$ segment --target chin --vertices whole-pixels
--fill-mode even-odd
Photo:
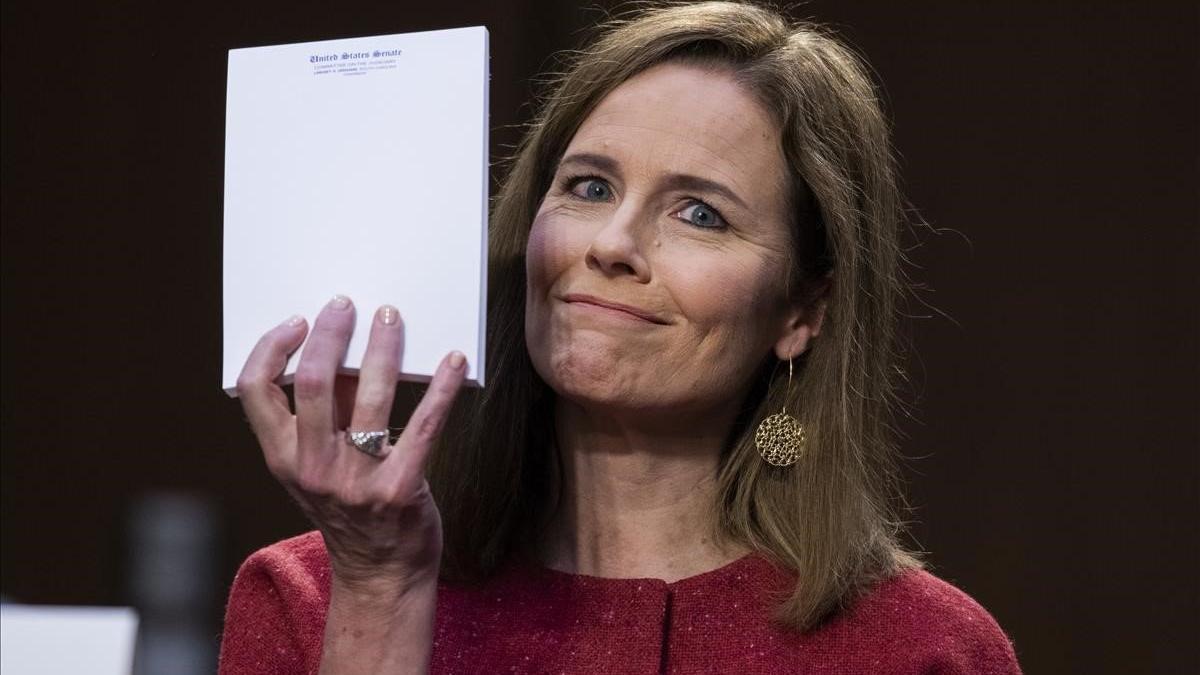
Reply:
[[[583,405],[593,405],[623,407],[637,404],[636,369],[614,350],[576,345],[552,350],[539,356],[531,351],[531,358],[535,369],[549,387],[559,396]]]

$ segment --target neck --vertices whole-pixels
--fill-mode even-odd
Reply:
[[[723,446],[732,423],[732,414],[707,416],[671,426],[631,422],[620,415],[590,410],[560,398],[555,410],[557,439],[564,467],[563,500],[544,541],[543,558],[552,569],[601,577],[655,578],[673,581],[718,568],[745,554],[745,549],[719,538],[714,518],[717,470]]]

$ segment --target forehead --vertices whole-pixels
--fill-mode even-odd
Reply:
[[[723,69],[684,64],[669,63],[655,66],[626,81],[609,94],[584,121],[570,145],[568,152],[597,151],[613,156],[631,171],[684,171],[727,182],[737,192],[751,198],[782,189],[786,170],[778,128],[772,117],[745,88]]]

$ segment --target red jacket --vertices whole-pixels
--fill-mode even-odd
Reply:
[[[672,583],[651,579],[608,579],[573,575],[529,566],[510,566],[482,586],[470,588],[443,583],[439,590],[431,673],[448,673],[743,674],[1012,674],[1020,672],[1010,642],[991,616],[965,593],[923,571],[909,571],[883,583],[849,609],[807,634],[789,631],[769,621],[772,593],[786,587],[794,578],[757,556],[748,556],[719,569]],[[312,532],[257,551],[243,564],[235,579],[228,604],[220,660],[221,675],[314,674],[318,672],[331,573],[320,533]]]

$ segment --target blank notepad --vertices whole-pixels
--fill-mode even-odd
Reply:
[[[312,321],[334,293],[350,296],[357,307],[357,323],[342,372],[357,373],[377,306],[390,303],[399,309],[406,333],[401,378],[427,381],[444,355],[457,348],[468,357],[468,382],[484,385],[488,175],[488,34],[484,26],[446,30],[230,50],[228,68],[224,212],[224,317],[223,388],[232,395],[243,364],[260,335],[296,313]],[[299,358],[298,351],[284,373],[290,379]]]

